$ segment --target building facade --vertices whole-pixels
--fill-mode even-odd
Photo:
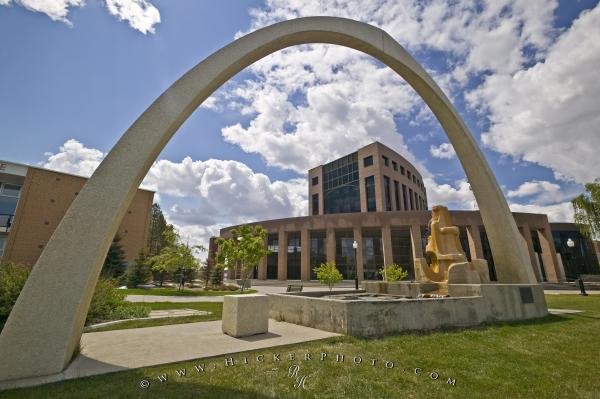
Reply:
[[[309,215],[317,215],[360,212],[405,211],[424,210],[428,209],[426,191],[420,173],[404,158],[378,141],[361,148],[355,152],[324,165],[318,166],[308,171],[308,181]]]
[[[30,266],[36,262],[44,247],[74,199],[85,184],[86,178],[30,166],[0,161],[0,259]],[[135,259],[138,253],[146,244],[154,193],[146,190],[138,190],[118,230],[121,239],[120,243],[125,253],[126,261],[130,262]]]
[[[308,173],[309,216],[262,221],[254,223],[262,226],[269,232],[265,244],[270,251],[255,270],[254,279],[300,280],[307,281],[315,279],[314,268],[324,262],[335,262],[344,279],[374,280],[381,279],[378,271],[384,265],[396,263],[409,272],[409,279],[415,279],[414,260],[423,257],[431,214],[428,210],[427,194],[420,173],[404,158],[381,143],[375,142],[349,155],[312,169]],[[550,225],[545,214],[512,213],[528,251],[536,280],[553,282],[564,281],[573,274],[584,270],[590,273],[598,273],[598,260],[591,245],[575,234],[576,228],[572,223]],[[459,227],[460,241],[468,259],[483,259],[487,260],[491,281],[496,280],[494,260],[479,211],[450,211],[454,225]],[[563,249],[568,237],[582,245],[569,252]],[[212,239],[208,262],[214,264],[215,243]],[[229,237],[235,225],[220,230],[221,237]],[[585,267],[581,266],[582,259],[586,259]],[[355,240],[359,248],[352,248]]]

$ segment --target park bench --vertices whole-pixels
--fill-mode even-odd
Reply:
[[[288,283],[286,292],[302,292],[303,288],[303,285],[301,284],[289,284]]]

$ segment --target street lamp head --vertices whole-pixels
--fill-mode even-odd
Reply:
[[[567,241],[567,245],[569,248],[573,248],[575,245],[574,241],[570,238],[569,237]]]
[[[358,244],[356,240],[355,240],[352,245],[354,249],[357,249],[358,248]]]

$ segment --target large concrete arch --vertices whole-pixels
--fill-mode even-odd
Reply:
[[[466,126],[451,103],[434,81],[403,47],[381,29],[353,20],[330,17],[308,17],[281,22],[251,33],[227,45],[192,68],[157,98],[129,128],[106,157],[74,201],[40,256],[0,336],[0,379],[7,380],[58,373],[66,367],[78,346],[91,299],[104,259],[117,228],[138,187],[154,161],[175,132],[197,107],[225,82],[248,65],[278,50],[295,45],[309,43],[329,43],[349,47],[373,56],[394,70],[414,88],[429,106],[443,127],[463,166],[479,206],[494,258],[499,281],[506,283],[535,283],[529,257],[504,197],[488,164]]]

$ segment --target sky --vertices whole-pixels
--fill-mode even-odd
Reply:
[[[597,155],[600,143],[600,7],[597,1],[573,0],[416,1],[404,0],[265,0],[207,1],[187,0],[0,0],[0,159],[88,176],[137,117],[182,74],[223,46],[249,32],[280,21],[305,16],[327,15],[356,19],[384,29],[429,72],[457,108],[484,153],[513,211],[547,213],[550,221],[573,221],[570,199],[582,192],[584,184],[600,177]],[[397,151],[419,168],[427,189],[429,204],[443,204],[452,209],[478,209],[462,167],[437,120],[412,88],[391,70],[369,56],[339,46],[316,44],[291,47],[273,54],[245,69],[215,92],[182,126],[151,168],[141,187],[153,189],[168,221],[175,225],[186,242],[207,245],[209,237],[227,225],[308,214],[306,170],[347,154],[377,139]]]

